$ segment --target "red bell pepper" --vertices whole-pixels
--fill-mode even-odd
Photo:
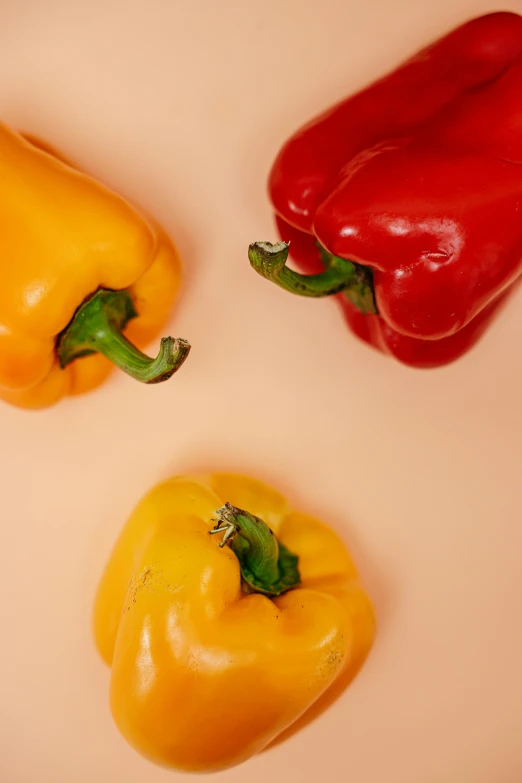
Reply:
[[[269,189],[283,243],[254,243],[249,250],[250,262],[260,274],[295,293],[313,297],[338,294],[350,327],[359,337],[410,366],[433,367],[450,363],[468,350],[484,332],[522,273],[522,16],[501,11],[472,20],[426,48],[389,75],[337,105],[298,131],[284,146],[271,169]],[[297,273],[286,266],[289,241],[294,260],[305,274]]]

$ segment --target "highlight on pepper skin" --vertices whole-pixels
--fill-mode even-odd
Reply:
[[[310,297],[335,295],[351,330],[366,343],[412,367],[431,368],[454,362],[473,347],[491,324],[522,277],[522,231],[518,210],[522,194],[519,166],[522,162],[522,15],[498,11],[473,19],[431,44],[388,75],[331,108],[294,134],[283,146],[269,174],[269,191],[280,235],[301,273],[285,267],[288,251],[269,243],[254,243],[249,250],[250,263],[258,273],[288,291]]]
[[[0,191],[1,260],[0,265],[0,399],[22,408],[44,408],[57,402],[62,396],[81,394],[101,385],[115,365],[137,380],[149,384],[164,381],[181,367],[191,347],[182,338],[163,337],[155,360],[139,350],[157,337],[167,321],[181,285],[181,266],[175,247],[162,229],[105,186],[82,173],[53,148],[31,136],[17,133],[0,123],[0,156],[10,192]],[[24,203],[27,214],[20,213],[19,205]]]
[[[110,706],[118,729],[133,748],[151,761],[177,770],[211,772],[234,766],[289,736],[317,716],[344,691],[364,663],[373,641],[376,626],[372,604],[361,584],[351,558],[338,536],[322,522],[292,509],[283,495],[258,481],[240,475],[219,473],[208,476],[177,476],[154,487],[138,505],[119,537],[99,585],[94,608],[94,637],[101,656],[111,668]]]

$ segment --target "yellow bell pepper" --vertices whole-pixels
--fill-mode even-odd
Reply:
[[[175,477],[157,486],[140,502],[119,538],[99,586],[94,613],[94,634],[101,657],[112,667],[110,700],[113,717],[124,738],[142,755],[162,765],[185,771],[216,771],[238,764],[309,721],[337,697],[359,670],[371,646],[374,634],[374,615],[371,602],[361,586],[353,562],[337,535],[320,521],[291,509],[283,496],[256,480],[231,474],[216,474],[202,477]]]
[[[190,346],[183,340],[163,338],[158,359],[149,359],[130,342],[143,346],[155,337],[166,321],[180,285],[180,266],[176,250],[164,232],[112,191],[77,170],[49,146],[0,124],[0,321],[0,398],[21,407],[34,408],[49,406],[66,394],[79,394],[94,388],[106,378],[113,363],[140,381],[151,383],[166,379],[184,362]]]

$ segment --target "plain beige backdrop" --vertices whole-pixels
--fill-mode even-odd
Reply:
[[[280,143],[299,124],[465,19],[496,8],[522,9],[522,3],[473,0],[139,0],[2,0],[0,7],[0,115],[2,120],[47,139],[91,172],[153,213],[177,241],[186,267],[186,287],[169,329],[193,342],[193,352],[183,370],[169,383],[149,389],[116,373],[100,391],[36,414],[1,406],[0,649],[0,783],[156,783],[181,779],[140,759],[113,727],[108,706],[108,673],[94,651],[89,624],[93,592],[115,536],[139,497],[162,476],[202,468],[237,469],[271,481],[307,510],[333,522],[352,548],[378,610],[379,636],[370,660],[350,690],[322,717],[284,745],[214,779],[221,782],[348,781],[355,783],[519,783],[522,779],[522,513],[522,294],[515,297],[477,348],[454,366],[434,371],[411,371],[369,349],[349,335],[334,303],[299,300],[262,281],[250,270],[245,250],[252,240],[275,238],[265,186],[267,172]]]

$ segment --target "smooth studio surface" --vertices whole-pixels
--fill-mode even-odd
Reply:
[[[297,126],[465,19],[506,5],[499,2],[389,0],[331,0],[306,4],[292,0],[100,1],[4,0],[0,12],[0,112],[2,121],[43,138],[159,220],[177,243],[185,266],[186,288],[169,326],[171,334],[189,339],[194,348],[183,369],[167,383],[149,388],[117,373],[98,391],[35,414],[0,405],[2,520],[0,528],[0,673],[0,780],[4,783],[136,783],[194,779],[150,765],[127,746],[113,724],[108,705],[109,673],[95,651],[91,626],[93,595],[114,540],[141,496],[156,482],[175,473],[211,470],[245,471],[274,485],[300,508],[332,524],[350,547],[378,612],[379,636],[361,675],[327,713],[291,739],[240,767],[214,776],[223,783],[325,779],[361,783],[517,783],[522,777],[521,567],[522,369],[522,293],[516,294],[477,349],[453,366],[428,372],[409,370],[374,352],[350,335],[335,303],[294,298],[260,279],[248,266],[248,243],[277,238],[266,194],[266,175],[279,146]]]

